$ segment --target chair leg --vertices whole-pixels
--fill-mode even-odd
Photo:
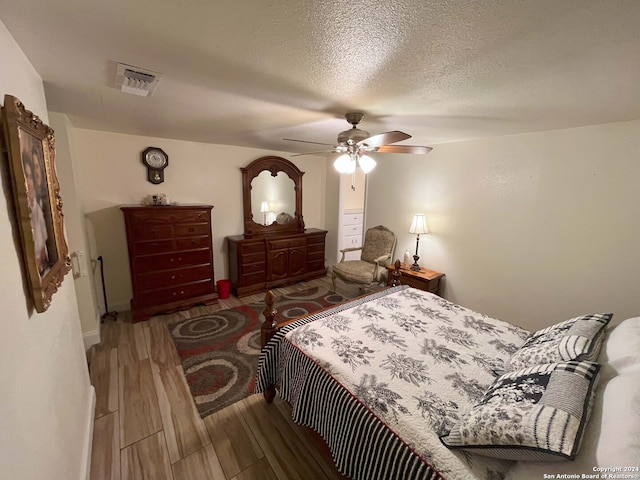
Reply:
[[[333,293],[336,293],[336,277],[335,273],[332,273],[332,279]]]

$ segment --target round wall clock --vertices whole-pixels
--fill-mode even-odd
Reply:
[[[168,156],[161,148],[155,147],[149,147],[142,152],[142,162],[147,168],[147,177],[148,181],[154,184],[161,184],[164,180],[164,170],[168,165]]]

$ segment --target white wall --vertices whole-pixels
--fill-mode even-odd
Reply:
[[[56,139],[56,156],[57,170],[61,188],[65,193],[64,201],[65,221],[67,240],[73,267],[72,276],[76,292],[78,311],[83,333],[83,341],[86,351],[92,345],[100,342],[100,329],[101,315],[96,293],[94,280],[97,274],[95,262],[90,262],[91,250],[88,239],[87,224],[84,219],[84,210],[77,195],[73,161],[74,130],[65,115],[49,111],[50,125],[55,131]],[[85,255],[78,255],[81,251]]]
[[[71,275],[66,276],[60,289],[53,297],[51,307],[41,315],[35,312],[27,299],[25,273],[22,265],[20,247],[7,162],[3,159],[0,170],[2,193],[0,197],[0,264],[2,268],[0,279],[1,331],[0,340],[0,478],[15,480],[39,480],[78,479],[87,478],[93,420],[94,392],[89,380],[76,304],[76,296]],[[0,23],[0,97],[9,94],[14,95],[47,124],[48,118],[42,81],[2,23]],[[66,192],[61,190],[63,201]]]
[[[439,145],[427,156],[401,155],[377,155],[378,165],[368,178],[367,225],[385,224],[399,235],[396,258],[401,258],[407,248],[414,253],[416,236],[407,233],[414,213],[425,212],[432,234],[420,237],[420,265],[446,273],[445,297],[455,302],[533,330],[583,313],[614,312],[618,320],[640,313],[640,138],[640,120]]]
[[[118,206],[125,204],[140,204],[148,194],[165,193],[169,200],[184,203],[201,203],[214,205],[212,220],[215,276],[216,280],[229,277],[225,236],[243,234],[242,180],[240,169],[261,156],[276,155],[290,159],[303,173],[303,216],[307,228],[324,228],[326,160],[322,157],[308,156],[289,158],[281,152],[144,137],[80,129],[74,129],[74,170],[83,207],[95,230],[97,253],[103,256],[109,309],[128,309],[131,296],[131,285],[123,215]],[[140,159],[141,151],[150,146],[161,147],[169,155],[169,164],[165,171],[165,182],[154,186],[147,181],[145,168]]]

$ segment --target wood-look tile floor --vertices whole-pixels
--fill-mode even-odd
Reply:
[[[317,440],[308,429],[295,425],[290,418],[290,406],[278,398],[269,406],[261,395],[253,395],[203,419],[199,417],[184,377],[180,360],[166,325],[173,321],[263,300],[264,293],[239,299],[232,296],[216,305],[198,307],[168,315],[156,316],[145,322],[132,323],[130,312],[121,312],[117,321],[107,320],[101,326],[101,343],[93,348],[90,354],[90,376],[97,395],[90,480],[136,480],[141,479],[164,480],[208,480],[333,479],[340,478],[331,462],[317,447]],[[330,278],[323,278],[273,290],[277,296],[315,286],[331,287]],[[351,297],[359,294],[357,288],[338,284],[338,291]]]

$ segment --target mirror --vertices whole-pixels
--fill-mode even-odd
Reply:
[[[274,178],[270,171],[264,170],[251,181],[251,208],[253,215],[253,222],[265,225],[270,225],[275,222],[279,224],[284,224],[288,223],[294,219],[295,207],[295,185],[292,179],[285,173],[280,170]]]
[[[273,156],[265,156],[254,161],[246,167],[241,168],[243,179],[243,197],[245,237],[265,235],[291,233],[301,233],[305,230],[302,214],[302,172],[292,163],[284,158]]]

